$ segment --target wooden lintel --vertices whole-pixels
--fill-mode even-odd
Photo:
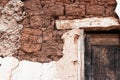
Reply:
[[[120,30],[119,25],[120,27],[119,20],[113,17],[105,17],[101,18],[95,17],[93,17],[91,18],[78,19],[72,20],[56,20],[56,25],[57,29],[73,29],[77,28],[90,30],[88,29],[92,30],[90,29],[94,30],[98,30],[100,29],[103,30],[101,29],[105,30],[109,30],[115,28],[113,27],[118,28],[119,28]]]
[[[82,29],[80,29],[80,36],[78,40],[78,61],[79,65],[78,66],[78,80],[84,80],[85,79],[84,76],[85,73],[84,68],[84,30]]]

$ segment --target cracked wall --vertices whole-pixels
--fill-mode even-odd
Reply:
[[[117,17],[114,11],[116,5],[116,1],[114,0],[82,0],[22,0],[25,4],[23,8],[23,3],[19,0],[11,0],[9,3],[8,0],[4,0],[2,6],[1,4],[0,13],[1,14],[0,21],[0,27],[1,25],[0,32],[0,45],[0,56],[6,58],[0,58],[0,79],[5,80],[34,80],[41,80],[77,80],[77,70],[78,65],[76,61],[78,60],[77,51],[78,47],[77,40],[75,38],[79,37],[75,34],[79,34],[79,30],[71,30],[73,31],[65,30],[57,30],[55,21],[58,20],[64,20],[79,19],[95,17],[100,17],[101,19],[104,17],[111,17],[117,18]],[[64,34],[63,38],[65,43],[63,45],[63,41],[60,37]],[[13,55],[15,57],[4,57],[7,56],[11,56]],[[65,32],[67,31],[70,31],[66,33]],[[38,63],[41,62],[43,63]],[[50,63],[45,63],[48,62]]]

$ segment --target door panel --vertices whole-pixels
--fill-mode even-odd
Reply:
[[[120,48],[117,52],[117,57],[116,55],[117,63],[116,70],[117,80],[120,80]]]
[[[92,46],[92,57],[93,55],[92,60],[92,69],[93,75],[92,76],[93,80],[116,80],[116,61],[117,63],[116,57],[115,57],[117,52],[119,49],[119,47],[111,46],[112,47],[108,46]]]
[[[91,45],[90,36],[87,36],[86,39],[86,43],[85,47],[86,45],[85,49],[86,47],[85,54],[85,80],[120,80],[120,46],[116,45],[102,45],[104,44],[100,45],[101,44],[97,45]]]

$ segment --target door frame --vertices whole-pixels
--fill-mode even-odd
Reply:
[[[102,17],[100,18],[96,17],[93,17],[89,18],[80,19],[68,20],[56,20],[56,28],[59,30],[67,30],[65,29],[69,30],[78,29],[80,30],[80,34],[78,40],[77,44],[78,42],[78,70],[77,74],[78,78],[77,80],[85,80],[85,72],[84,67],[85,69],[84,64],[84,56],[85,50],[85,46],[84,42],[85,44],[84,38],[85,40],[85,36],[84,32],[87,31],[97,31],[101,30],[105,31],[114,30],[112,29],[120,30],[120,24],[117,18],[113,17]],[[106,23],[107,20],[107,25]]]

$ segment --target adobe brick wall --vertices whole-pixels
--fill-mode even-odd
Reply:
[[[25,4],[24,9],[26,12],[26,18],[21,22],[24,26],[23,30],[21,32],[21,47],[18,51],[18,53],[14,55],[16,57],[20,59],[20,60],[25,59],[32,61],[45,62],[55,61],[59,60],[62,56],[62,51],[63,41],[61,38],[62,34],[68,30],[57,30],[55,24],[55,20],[62,20],[79,19],[89,17],[94,17],[92,16],[99,17],[106,17],[110,16],[117,17],[114,11],[116,5],[116,1],[114,0],[22,0],[24,3]]]

